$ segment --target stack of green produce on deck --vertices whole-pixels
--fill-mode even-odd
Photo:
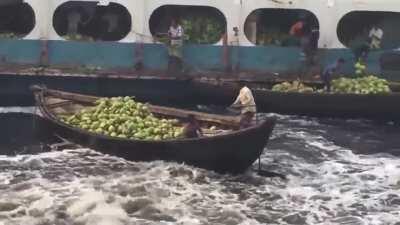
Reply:
[[[284,82],[273,86],[272,91],[281,92],[293,92],[306,93],[310,93],[314,91],[312,87],[309,87],[303,84],[302,82],[298,81],[295,81],[291,82]]]
[[[171,39],[167,36],[163,36],[159,37],[155,37],[154,40],[155,40],[162,43],[167,44],[169,44],[170,40]]]
[[[294,37],[287,33],[279,31],[275,31],[271,30],[273,31],[262,32],[258,32],[257,37],[257,44],[260,45],[268,45],[287,46],[299,46],[300,44],[298,38]]]
[[[164,140],[177,138],[182,135],[182,127],[179,126],[177,120],[158,119],[150,111],[147,105],[139,102],[134,101],[132,97],[115,97],[113,98],[102,98],[97,101],[95,106],[81,110],[81,111],[71,116],[63,117],[62,120],[68,124],[94,133],[106,135],[113,137],[146,140]]]
[[[363,75],[367,73],[366,72],[367,67],[365,63],[363,63],[360,59],[358,62],[357,60],[357,64],[356,62],[354,66],[355,68],[355,72],[357,76]]]
[[[205,17],[197,15],[197,16],[193,15],[182,20],[182,28],[183,26],[186,41],[190,43],[205,44],[213,44],[221,40],[222,36],[225,31],[224,24],[219,21],[218,22],[218,18],[210,16],[211,17]]]
[[[15,33],[10,32],[12,33],[8,33],[4,32],[5,33],[0,33],[0,38],[5,39],[19,38],[18,37]]]
[[[69,34],[62,37],[66,40],[77,41],[93,41],[95,40],[91,37],[85,35],[77,34]]]
[[[391,92],[389,85],[387,80],[383,79],[371,75],[364,77],[352,79],[350,78],[340,78],[332,81],[332,91],[335,93],[342,93],[365,94],[372,94],[387,93]]]

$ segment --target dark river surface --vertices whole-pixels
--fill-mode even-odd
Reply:
[[[11,156],[0,155],[0,225],[170,225],[174,224],[191,225],[319,224],[324,225],[344,224],[349,225],[400,225],[400,126],[390,123],[379,123],[363,120],[319,119],[295,116],[274,115],[280,119],[262,158],[263,169],[287,175],[287,180],[262,177],[251,171],[239,176],[223,175],[184,165],[159,161],[147,163],[141,162],[130,162],[119,158],[103,155],[89,149],[72,149],[34,154]],[[0,112],[15,111],[32,111],[32,108],[0,108]],[[2,126],[3,130],[9,128]]]

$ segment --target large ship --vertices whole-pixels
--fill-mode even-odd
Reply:
[[[313,79],[324,67],[340,57],[347,61],[342,74],[354,74],[354,64],[357,58],[357,48],[368,40],[371,28],[376,26],[384,33],[379,47],[371,50],[367,57],[368,72],[395,81],[399,80],[397,73],[400,69],[400,53],[396,50],[400,44],[400,4],[395,0],[347,0],[168,0],[78,0],[74,1],[58,0],[1,0],[0,5],[0,72],[8,78],[14,75],[62,77],[72,78],[77,77],[140,78],[172,79],[201,78],[243,80],[295,79],[300,76],[304,79]],[[291,36],[288,30],[301,18],[306,18],[319,33],[318,50],[315,56],[316,63],[311,67],[306,66],[298,38]],[[182,51],[184,68],[184,73],[169,72],[169,58],[165,35],[172,19],[178,19],[184,28],[185,39]],[[11,88],[8,84],[3,88]]]

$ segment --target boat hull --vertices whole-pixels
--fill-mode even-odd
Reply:
[[[400,120],[400,105],[397,103],[400,99],[400,94],[365,95],[345,94],[311,94],[289,93],[283,93],[268,91],[255,91],[255,94],[259,108],[265,112],[273,112],[285,114],[295,114],[322,117],[356,118],[363,118],[379,120]]]
[[[108,137],[91,134],[66,127],[57,123],[53,123],[54,130],[59,135],[73,142],[93,149],[102,153],[120,157],[132,161],[150,161],[161,160],[182,163],[222,173],[230,173],[235,174],[244,172],[249,168],[262,153],[267,143],[273,129],[274,124],[273,120],[263,124],[257,129],[251,129],[244,132],[237,136],[222,136],[217,138],[207,139],[199,139],[164,142],[133,141],[127,140],[111,139]]]

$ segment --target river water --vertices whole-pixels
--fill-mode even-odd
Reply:
[[[230,225],[293,224],[400,225],[400,126],[390,123],[377,123],[361,120],[318,119],[305,117],[276,115],[279,121],[267,148],[262,156],[262,164],[264,169],[286,175],[287,179],[261,177],[251,171],[239,176],[222,175],[180,164],[161,162],[129,162],[119,158],[103,155],[89,149],[71,149],[31,155],[0,156],[0,225],[170,225],[174,224],[191,225]],[[11,110],[30,111],[33,109],[17,109]],[[3,108],[1,112],[10,111]]]

